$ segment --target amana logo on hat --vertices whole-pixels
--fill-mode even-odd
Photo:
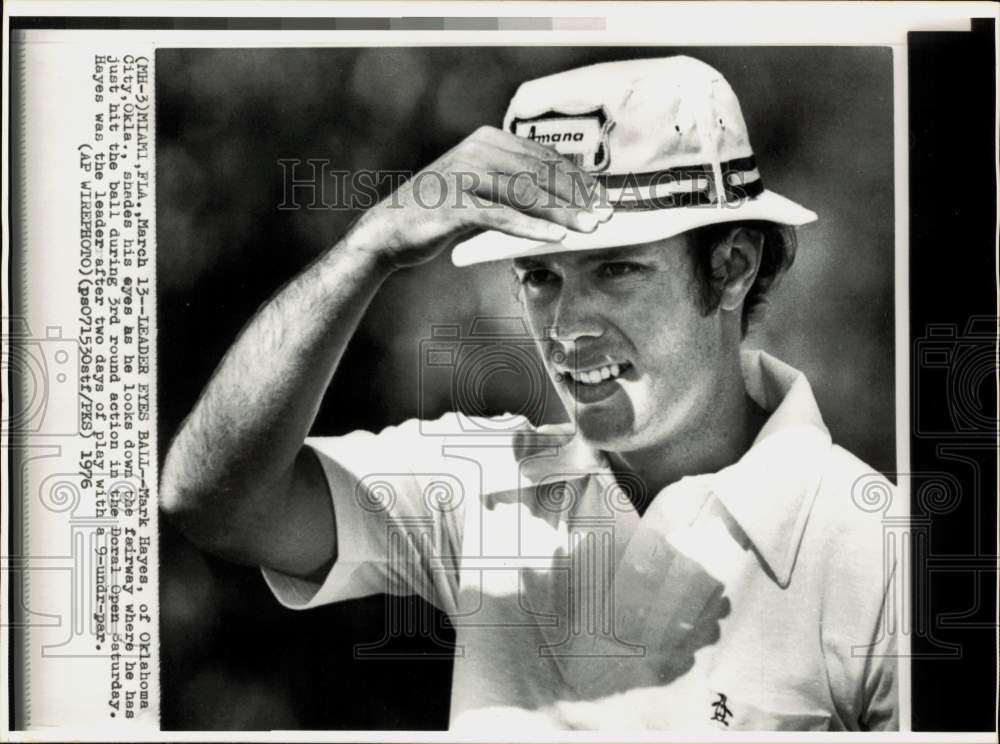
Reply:
[[[558,152],[570,158],[579,167],[589,171],[602,171],[610,165],[610,155],[608,143],[608,134],[613,124],[603,107],[573,115],[552,110],[531,118],[513,118],[510,127],[512,133],[554,148]]]

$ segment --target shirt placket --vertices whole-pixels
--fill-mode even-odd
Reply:
[[[589,637],[583,634],[573,635],[572,655],[562,663],[567,680],[584,698],[593,699],[639,687],[667,684],[690,670],[692,633],[699,631],[698,621],[722,588],[702,567],[672,546],[669,538],[672,533],[690,529],[711,494],[705,479],[690,478],[672,485],[659,494],[632,533],[622,543],[622,551],[614,569],[611,616],[613,620],[604,633]]]

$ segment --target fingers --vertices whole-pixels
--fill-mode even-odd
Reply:
[[[580,203],[579,199],[574,203],[539,186],[536,180],[528,173],[523,171],[512,174],[497,172],[490,174],[490,178],[481,184],[476,192],[490,201],[508,206],[521,212],[545,219],[576,231],[591,232],[596,229],[602,217]]]
[[[578,166],[570,159],[551,148],[528,139],[487,127],[482,135],[474,140],[474,146],[481,144],[492,149],[496,163],[510,173],[530,173],[541,186],[571,203],[587,206],[608,204],[601,184],[593,175]]]
[[[559,242],[567,236],[566,229],[552,221],[533,216],[503,204],[496,203],[484,208],[469,210],[470,222],[483,229],[497,230],[516,237],[548,242]]]
[[[396,200],[412,209],[398,225],[408,225],[408,236],[400,242],[439,245],[438,237],[457,235],[468,231],[497,230],[513,236],[548,242],[562,242],[568,231],[591,232],[614,214],[600,185],[594,177],[554,150],[529,140],[489,127],[482,127],[407,182],[396,194]],[[416,207],[426,209],[414,223]],[[413,229],[418,222],[422,227],[418,236]]]
[[[499,148],[525,154],[537,159],[544,160],[554,156],[564,161],[570,169],[579,170],[573,162],[549,146],[541,144],[531,139],[520,137],[508,132],[493,127],[485,126],[476,131],[475,138]],[[597,185],[597,180],[590,174],[581,170],[588,185],[592,187]]]
[[[492,202],[506,205],[523,212],[552,221],[573,230],[591,232],[602,222],[610,218],[613,212],[596,180],[588,173],[554,151],[531,141],[485,127],[467,140],[457,158],[464,175],[474,176],[466,186],[465,193],[478,195]]]

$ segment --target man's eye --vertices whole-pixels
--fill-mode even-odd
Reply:
[[[642,267],[638,264],[627,262],[609,262],[601,265],[599,271],[602,276],[607,277],[621,277],[635,274],[641,271]]]
[[[523,273],[521,280],[522,284],[530,286],[542,286],[553,283],[558,280],[557,275],[552,271],[545,269],[532,269]]]

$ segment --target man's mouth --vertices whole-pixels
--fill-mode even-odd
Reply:
[[[562,380],[571,381],[584,386],[594,386],[615,380],[625,374],[632,367],[631,363],[625,361],[605,364],[600,366],[587,369],[575,370],[564,369],[559,371],[559,375]]]

